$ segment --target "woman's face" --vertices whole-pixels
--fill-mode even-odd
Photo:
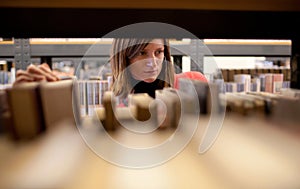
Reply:
[[[156,79],[160,73],[162,68],[162,64],[164,57],[164,43],[163,39],[153,39],[144,49],[140,51],[137,55],[130,59],[130,63],[129,68],[131,74],[134,79],[143,81],[149,83],[150,83],[156,80]]]

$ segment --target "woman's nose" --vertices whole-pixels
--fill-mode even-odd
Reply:
[[[148,58],[146,61],[146,66],[149,67],[155,67],[156,66],[156,62],[155,58]]]
[[[148,59],[146,65],[148,67],[153,67],[154,64],[153,61],[152,61]]]
[[[146,62],[147,60],[146,65],[149,67],[154,67],[156,64],[156,59],[155,61],[156,58],[154,54],[152,52],[150,55],[149,53],[149,57],[148,55]]]

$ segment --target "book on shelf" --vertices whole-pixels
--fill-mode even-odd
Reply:
[[[42,106],[41,99],[39,95],[39,83],[35,82],[30,83],[24,83],[15,86],[6,90],[7,92],[9,106],[13,124],[9,126],[8,131],[12,134],[13,138],[18,139],[27,139],[32,138],[36,136],[41,132],[45,130],[45,123],[43,111]]]
[[[32,138],[60,123],[67,119],[71,123],[79,125],[81,124],[81,119],[79,110],[78,87],[74,84],[75,80],[62,80],[64,81],[50,82],[37,82],[23,83],[16,85],[11,88],[6,89],[8,99],[9,109],[11,116],[12,124],[8,127],[9,131],[15,139],[27,139]]]
[[[55,125],[64,120],[69,120],[75,124],[80,124],[79,101],[78,97],[79,97],[77,88],[74,87],[78,86],[74,84],[75,80],[63,80],[56,82],[47,82],[41,83],[39,87],[40,89],[40,95],[44,116],[45,120],[45,124],[48,129]]]

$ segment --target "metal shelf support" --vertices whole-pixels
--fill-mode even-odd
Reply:
[[[14,57],[16,68],[16,70],[21,69],[25,70],[30,64],[31,62],[31,54],[30,41],[28,38],[24,38],[20,39],[16,38],[18,39],[14,39]]]

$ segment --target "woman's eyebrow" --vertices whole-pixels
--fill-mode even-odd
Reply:
[[[163,46],[155,48],[155,50],[160,50],[165,48],[166,47]],[[152,49],[148,49],[147,47],[141,50],[142,51],[148,51]]]

